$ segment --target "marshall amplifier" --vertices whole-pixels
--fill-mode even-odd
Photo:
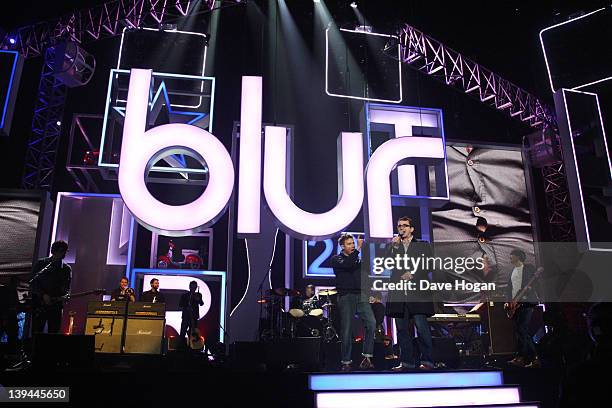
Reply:
[[[88,307],[87,312],[88,316],[92,315],[96,316],[105,315],[116,316],[120,316],[125,317],[126,312],[127,302],[113,301],[103,302],[105,301],[92,301],[88,303]]]
[[[128,315],[125,333],[124,353],[147,354],[161,354],[164,335],[165,323],[165,305],[161,303],[136,302],[128,304]]]
[[[128,317],[136,316],[139,317],[156,318],[165,319],[165,303],[138,302],[128,303],[128,312],[127,310]]]
[[[96,353],[121,353],[123,344],[126,315],[127,302],[109,302],[93,301],[88,303],[88,311],[85,329],[85,334],[95,336],[95,344],[94,348]]]

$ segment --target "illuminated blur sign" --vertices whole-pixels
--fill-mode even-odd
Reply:
[[[294,203],[286,189],[287,132],[285,128],[266,125],[263,146],[261,141],[262,107],[261,77],[243,77],[238,198],[237,233],[243,235],[257,235],[260,230],[261,185],[268,206],[283,230],[292,236],[301,239],[319,240],[329,238],[344,230],[355,219],[362,207],[366,190],[366,236],[372,240],[386,240],[392,237],[390,174],[400,164],[443,166],[446,157],[443,137],[427,136],[396,137],[381,144],[371,156],[365,170],[365,177],[354,168],[364,168],[363,135],[359,133],[342,132],[338,139],[338,202],[331,210],[321,213],[311,213],[303,210]],[[224,213],[232,194],[234,186],[234,164],[227,150],[215,136],[202,128],[182,123],[167,124],[146,129],[152,74],[151,70],[131,69],[118,177],[120,191],[126,205],[137,220],[148,229],[170,236],[186,235],[211,225]],[[167,154],[187,154],[206,163],[209,174],[208,185],[200,197],[188,204],[176,206],[164,204],[151,195],[146,186],[146,175],[156,161]]]

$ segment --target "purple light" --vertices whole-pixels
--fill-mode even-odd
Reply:
[[[9,43],[12,45],[15,45],[16,43],[16,39],[14,37],[10,37],[9,39]]]

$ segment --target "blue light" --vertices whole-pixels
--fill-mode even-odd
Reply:
[[[140,268],[131,268],[130,261],[129,259],[128,262],[127,268],[132,270],[127,274],[131,279],[131,287],[135,290],[136,274],[143,274],[174,275],[199,276],[217,276],[221,278],[221,291],[219,323],[219,338],[221,342],[225,341],[225,332],[224,332],[226,317],[226,271],[214,271],[193,269],[187,269],[183,270],[179,269]],[[132,231],[131,230],[129,246],[131,248],[133,237]],[[134,224],[134,218],[132,218],[133,222]]]
[[[2,115],[0,119],[0,129],[4,128],[5,119],[7,111],[14,80],[19,56],[18,52],[14,51],[0,51],[0,53],[14,54],[14,59],[8,87],[7,92],[4,98],[5,100]]]
[[[501,371],[459,371],[455,372],[437,372],[427,373],[423,372],[407,373],[389,373],[367,374],[358,373],[352,374],[313,374],[309,376],[309,388],[314,391],[364,390],[381,390],[427,388],[445,388],[464,387],[497,386],[503,385],[503,375]]]
[[[10,39],[9,37],[9,42],[11,45],[15,45],[16,43],[16,39],[12,37]]]

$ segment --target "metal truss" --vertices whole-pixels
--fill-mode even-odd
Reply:
[[[54,74],[56,47],[49,47],[45,52],[45,57],[41,74],[32,123],[32,132],[27,148],[24,174],[22,180],[22,187],[26,189],[39,189],[50,190],[52,185],[57,151],[61,134],[61,122],[63,117],[65,100],[67,92],[67,88]]]
[[[440,80],[453,87],[457,88],[515,119],[520,120],[532,127],[539,128],[543,126],[550,126],[556,130],[556,117],[552,108],[546,105],[536,97],[486,68],[473,61],[413,27],[407,24],[399,31],[399,37],[401,52],[401,60],[408,65]]]
[[[95,155],[98,151],[100,143],[100,138],[104,115],[98,114],[92,114],[74,113],[70,130],[66,166],[67,170],[80,190],[85,193],[90,192],[99,193],[104,180],[101,176]]]
[[[556,242],[564,242],[575,241],[575,233],[573,223],[572,211],[563,162],[560,162],[554,165],[543,167],[542,172],[544,183],[544,189],[548,213],[547,218],[552,240]]]
[[[162,24],[171,22],[187,15],[190,11],[191,0],[114,0],[94,7],[73,12],[56,19],[41,22],[19,28],[2,36],[0,44],[0,49],[14,49],[18,51],[26,58],[42,55],[47,47],[61,41],[69,40],[79,43],[96,40],[119,35],[124,27],[132,28],[148,26],[156,27]],[[202,8],[210,10],[215,6],[215,0],[201,0]],[[15,44],[10,44],[9,39],[15,40]]]
[[[554,109],[545,104],[536,97],[507,80],[415,28],[407,24],[398,32],[402,62],[472,96],[499,111],[534,128],[550,132],[558,139],[558,127]],[[559,157],[559,161],[548,166],[541,167],[544,183],[549,229],[553,241],[570,241],[575,239],[571,207],[563,163]]]

